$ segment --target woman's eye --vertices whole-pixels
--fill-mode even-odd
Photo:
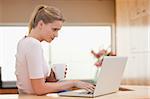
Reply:
[[[53,31],[57,31],[57,29],[53,29]]]

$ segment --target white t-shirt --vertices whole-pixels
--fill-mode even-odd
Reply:
[[[24,37],[24,38],[20,40],[17,47],[16,60],[16,70],[15,72],[17,80],[17,86],[20,94],[21,93],[34,94],[33,88],[32,88],[31,84],[30,79],[33,79],[46,78],[49,74],[50,69],[49,71],[48,65],[45,60],[43,54],[43,50],[40,41],[31,37]]]

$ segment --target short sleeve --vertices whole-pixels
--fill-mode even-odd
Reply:
[[[31,79],[44,78],[43,65],[43,54],[42,47],[41,46],[36,44],[31,44],[33,45],[29,47],[27,53],[26,54],[27,66],[29,74],[29,78]]]

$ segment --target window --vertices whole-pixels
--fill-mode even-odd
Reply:
[[[14,74],[15,70],[15,55],[17,47],[17,45],[18,41],[22,38],[27,34],[28,28],[27,26],[0,26],[0,67],[2,67],[2,71],[1,69],[2,75],[1,73],[2,77],[2,81],[14,81],[16,80],[15,73]],[[47,62],[49,58],[49,44],[48,44],[44,42],[42,42],[43,47],[44,51],[44,55],[45,55]]]
[[[15,56],[17,43],[19,39],[25,35],[27,29],[25,28],[27,27],[23,27],[9,26],[1,26],[0,29],[0,41],[1,39],[0,44],[0,65],[2,68],[2,81],[11,81],[15,79],[16,79],[14,74],[15,68],[14,69],[15,65]]]
[[[55,38],[50,45],[49,43],[43,42],[42,43],[43,46],[45,59],[49,62],[50,66],[52,64],[59,63],[63,63],[67,64],[68,68],[67,78],[70,79],[90,79],[94,77],[95,70],[96,68],[94,65],[95,60],[91,53],[90,52],[92,49],[96,51],[101,48],[106,48],[111,45],[111,26],[63,26],[61,30],[59,32],[58,38]],[[27,26],[0,26],[0,65],[2,68],[2,81],[12,81],[16,80],[15,73],[14,75],[15,69],[15,55],[18,41],[25,35],[26,35],[28,29]]]
[[[94,66],[95,60],[91,53],[91,50],[95,50],[96,51],[100,49],[101,48],[106,48],[111,45],[111,26],[65,26],[60,30],[58,38],[53,41],[51,45],[51,60],[52,64],[60,63],[64,63],[67,64],[68,67],[67,76],[68,79],[91,79],[93,78],[95,74],[96,66]]]

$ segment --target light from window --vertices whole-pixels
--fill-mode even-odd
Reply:
[[[106,48],[111,45],[111,26],[65,26],[60,30],[58,34],[58,38],[57,38],[52,42],[51,47],[51,62],[52,64],[63,63],[67,64],[68,68],[67,75],[67,79],[91,79],[94,77],[96,68],[94,65],[95,60],[91,53],[91,50],[93,50],[97,51],[101,48]]]
[[[0,67],[2,67],[2,71],[1,69],[2,75],[2,81],[14,81],[16,80],[15,73],[14,74],[15,70],[15,56],[17,48],[18,41],[22,38],[27,34],[28,28],[27,26],[0,26]],[[44,50],[44,55],[46,60],[48,61],[49,59],[49,44],[44,42],[42,42],[42,46]]]
[[[90,79],[94,77],[96,67],[94,65],[95,60],[90,51],[93,50],[97,51],[101,48],[107,48],[110,44],[111,46],[111,26],[63,26],[61,30],[59,31],[58,38],[54,38],[56,39],[50,44],[42,41],[42,45],[44,50],[44,54],[45,58],[49,64],[62,63],[63,63],[67,64],[68,68],[67,78],[70,79]],[[17,46],[18,41],[27,34],[28,29],[27,26],[0,26],[0,65],[2,68],[2,81],[12,81],[16,80],[15,73],[14,75],[15,69],[15,57]]]

